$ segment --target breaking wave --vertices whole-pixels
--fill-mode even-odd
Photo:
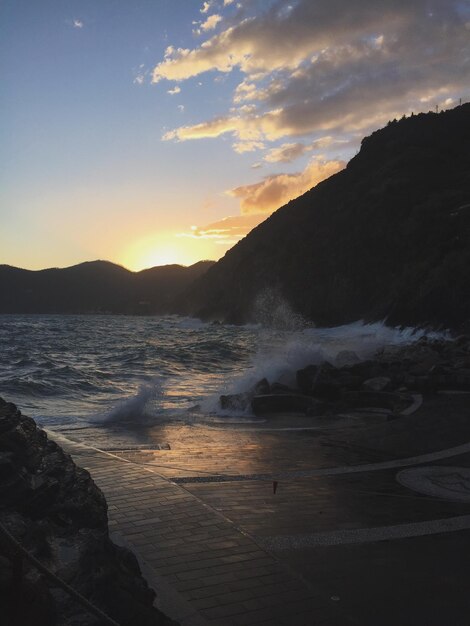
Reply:
[[[392,329],[382,323],[368,324],[361,322],[330,329],[309,327],[285,305],[268,293],[260,299],[258,325],[242,326],[214,325],[173,316],[159,317],[87,316],[0,316],[2,346],[0,350],[0,395],[14,403],[45,426],[92,428],[147,426],[162,420],[180,420],[194,423],[215,414],[221,415],[218,402],[220,394],[244,391],[262,378],[290,385],[297,369],[325,361],[336,363],[354,353],[359,360],[369,358],[378,350],[416,341],[425,335],[440,339],[444,334],[412,329]]]

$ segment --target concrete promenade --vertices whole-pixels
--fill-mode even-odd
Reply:
[[[359,626],[468,626],[470,569],[466,555],[470,545],[470,469],[470,433],[465,421],[466,405],[458,405],[451,435],[446,436],[450,418],[438,417],[445,404],[432,410],[421,409],[400,426],[387,424],[359,433],[345,429],[334,431],[284,430],[290,426],[303,427],[303,421],[278,421],[260,426],[169,426],[152,429],[148,449],[101,450],[52,434],[80,466],[87,468],[107,498],[112,537],[136,551],[148,580],[160,595],[161,607],[184,626],[298,625]],[[396,475],[406,470],[406,479],[415,466],[421,468],[419,492],[402,485]],[[410,434],[414,429],[422,432],[422,441],[414,441]],[[426,468],[434,468],[433,479],[426,482]]]

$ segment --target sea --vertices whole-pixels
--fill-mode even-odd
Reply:
[[[24,414],[34,418],[40,426],[103,446],[117,440],[121,446],[135,444],[137,432],[142,443],[151,428],[162,424],[215,425],[219,428],[253,422],[253,415],[220,410],[219,395],[244,391],[264,377],[270,382],[294,383],[296,370],[309,364],[327,361],[333,364],[352,351],[361,359],[369,358],[380,349],[407,344],[419,340],[426,331],[410,328],[391,328],[382,323],[366,324],[360,321],[336,328],[316,328],[311,325],[283,324],[279,327],[268,327],[261,324],[240,326],[206,323],[194,319],[175,316],[49,315],[0,315],[0,396],[16,404]]]

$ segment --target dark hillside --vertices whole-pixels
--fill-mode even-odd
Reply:
[[[201,262],[189,267],[174,265],[156,267],[135,273],[115,264],[104,261],[93,261],[62,269],[49,269],[37,271],[25,270],[5,265],[0,266],[0,313],[94,313],[98,312],[151,314],[167,312],[171,300],[210,267],[213,262]]]
[[[177,303],[180,311],[210,319],[244,322],[252,317],[254,299],[266,288],[276,288],[297,312],[319,325],[335,325],[363,318],[370,320],[386,319],[393,324],[428,324],[458,328],[470,320],[470,103],[446,112],[422,114],[391,123],[363,140],[360,152],[351,160],[346,169],[281,208],[234,247],[187,291]]]

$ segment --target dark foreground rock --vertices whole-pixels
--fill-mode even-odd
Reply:
[[[20,558],[8,535],[12,536],[34,557],[49,570],[81,594],[122,626],[168,626],[175,623],[153,607],[155,595],[141,575],[136,559],[130,551],[117,546],[109,539],[107,521],[107,506],[103,495],[93,482],[88,472],[82,469],[38,428],[33,420],[22,415],[16,406],[0,399],[0,623],[10,626],[95,626],[103,623],[61,588],[54,584],[26,558]]]

